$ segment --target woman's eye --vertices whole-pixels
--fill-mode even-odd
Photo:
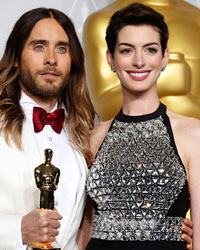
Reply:
[[[122,54],[127,54],[131,52],[131,49],[125,48],[127,49],[123,49],[119,52]]]
[[[157,49],[155,48],[150,48],[152,47],[148,48],[147,47],[147,51],[152,54],[156,53],[157,51]]]

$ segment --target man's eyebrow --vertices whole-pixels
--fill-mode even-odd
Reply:
[[[69,47],[69,42],[61,41],[59,41],[55,44],[58,46],[62,46]]]
[[[48,44],[49,43],[48,40],[40,39],[35,39],[37,40],[32,40],[29,44],[29,45],[33,45],[33,46],[37,44]],[[62,46],[69,47],[69,42],[62,41],[58,41],[56,44],[56,46]]]
[[[35,39],[37,40],[33,40],[28,44],[31,45],[42,44],[46,44],[49,42],[47,40],[41,39]]]

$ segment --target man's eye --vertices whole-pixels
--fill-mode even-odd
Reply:
[[[58,51],[63,53],[66,52],[66,48],[64,47],[58,47],[57,51],[58,49]]]
[[[33,48],[36,50],[43,50],[43,46],[41,45],[37,45]]]

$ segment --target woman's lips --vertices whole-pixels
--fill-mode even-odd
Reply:
[[[134,71],[129,71],[128,74],[130,75],[131,79],[132,79],[136,81],[142,81],[146,79],[150,73],[150,71],[143,71],[137,72],[139,71],[135,72],[136,71],[132,72]]]

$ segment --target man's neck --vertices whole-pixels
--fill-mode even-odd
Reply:
[[[39,106],[45,110],[46,110],[47,113],[51,112],[55,106],[57,102],[57,98],[48,98],[41,100],[37,98],[33,98],[31,97]]]
[[[54,97],[42,98],[32,95],[29,94],[29,93],[23,92],[28,96],[36,103],[47,112],[49,113],[55,106],[58,100],[58,97]]]

